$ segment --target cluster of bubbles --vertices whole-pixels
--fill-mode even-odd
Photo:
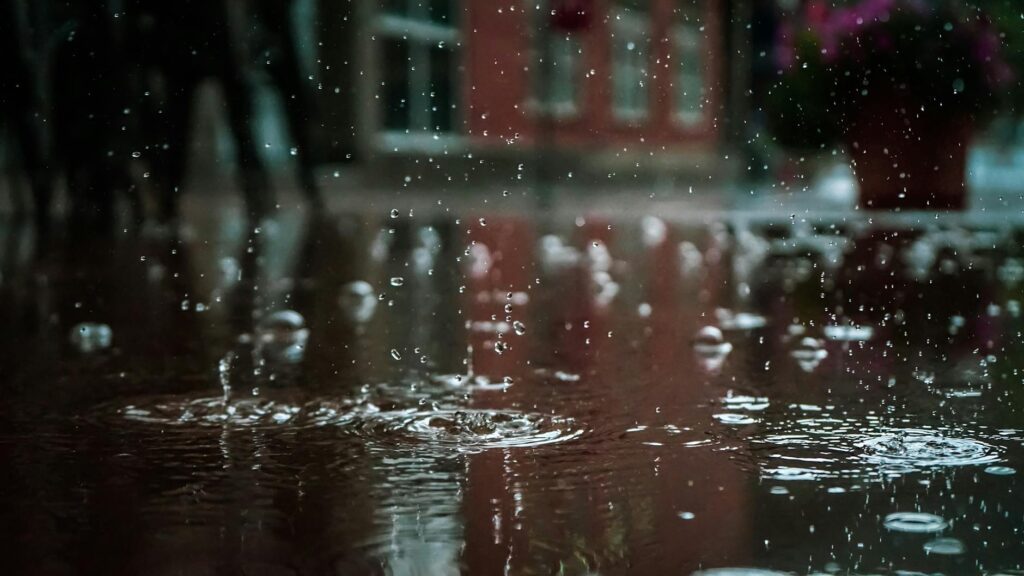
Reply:
[[[710,325],[700,328],[692,340],[692,346],[699,363],[707,372],[718,373],[733,348],[733,344],[726,339],[726,332],[747,332],[764,328],[767,324],[767,319],[763,316],[747,312],[736,312],[720,308],[715,311],[717,325]],[[789,354],[803,371],[812,373],[828,356],[828,351],[825,347],[825,340],[845,343],[854,342],[863,342],[871,339],[874,334],[873,328],[869,326],[846,324],[833,324],[824,326],[821,331],[821,337],[808,336],[806,327],[800,324],[793,324],[787,328],[787,332],[783,339],[790,347]]]

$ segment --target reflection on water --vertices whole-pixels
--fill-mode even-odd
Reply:
[[[1020,466],[1024,445],[1020,375],[1023,368],[1019,230],[1012,227],[743,220],[724,216],[710,224],[581,216],[564,221],[505,214],[410,214],[397,210],[313,219],[289,211],[251,231],[229,212],[204,214],[179,233],[56,241],[46,252],[33,246],[28,230],[4,227],[0,282],[1,350],[0,452],[7,469],[0,479],[6,566],[12,573],[541,574],[1011,573],[1022,569]]]

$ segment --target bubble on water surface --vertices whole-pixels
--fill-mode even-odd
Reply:
[[[715,311],[719,324],[723,330],[734,331],[747,331],[761,328],[767,325],[767,319],[763,316],[747,312],[734,312],[730,310],[720,308]]]
[[[844,342],[853,342],[868,341],[873,337],[874,331],[873,327],[867,326],[839,325],[831,325],[823,327],[823,332],[826,338],[830,340]]]
[[[106,324],[94,322],[83,322],[74,326],[70,333],[70,342],[78,351],[88,354],[109,348],[112,343],[112,338],[113,334],[110,326]]]
[[[466,391],[470,391],[507,390],[511,385],[511,379],[503,379],[499,381],[493,381],[489,378],[483,375],[475,374],[441,374],[430,377],[431,382],[450,388],[454,388]]]
[[[760,568],[710,568],[707,570],[698,570],[690,575],[693,576],[790,576],[789,572],[777,572],[774,570],[767,570]]]
[[[1017,472],[1014,468],[1006,466],[990,466],[986,468],[985,467],[984,472],[991,475],[1002,476],[1006,476],[1013,475]]]
[[[747,425],[756,423],[760,420],[745,414],[725,413],[720,414],[714,414],[713,418],[724,424],[731,425]]]
[[[365,281],[357,280],[346,284],[342,287],[338,302],[345,317],[351,322],[357,324],[364,324],[371,319],[376,309],[377,301],[372,286]]]
[[[305,326],[305,321],[301,314],[292,310],[284,310],[272,313],[261,319],[256,328],[256,335],[261,348],[271,360],[292,363],[300,361],[304,354],[310,331]]]
[[[702,369],[709,373],[714,374],[720,371],[727,357],[734,347],[730,342],[726,341],[720,328],[713,326],[705,326],[699,330],[693,341],[693,347],[698,363]]]
[[[519,412],[510,410],[456,409],[423,410],[410,409],[374,413],[357,423],[353,429],[361,436],[371,441],[393,444],[423,443],[438,446],[469,450],[538,446],[571,440],[580,436],[582,432],[571,418]]]
[[[887,515],[883,521],[883,526],[887,529],[891,531],[911,533],[935,533],[943,531],[948,527],[948,523],[941,517],[936,515],[919,512],[895,512]]]
[[[957,555],[962,554],[966,551],[966,547],[962,541],[958,539],[950,537],[942,537],[926,542],[923,546],[924,551],[928,554],[945,555]]]
[[[795,359],[802,370],[806,372],[811,372],[828,356],[828,352],[824,349],[821,341],[812,337],[802,337],[796,344],[790,352],[790,356]]]
[[[734,395],[731,393],[721,399],[722,404],[730,409],[739,410],[761,411],[769,407],[769,399],[765,397],[758,397],[746,395]]]

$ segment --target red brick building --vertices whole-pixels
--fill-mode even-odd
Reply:
[[[719,0],[386,0],[377,2],[321,3],[320,53],[327,126],[335,157],[349,154],[368,167],[408,160],[410,166],[431,166],[450,175],[459,162],[477,167],[482,159],[516,161],[537,157],[539,151],[585,173],[668,171],[713,171],[720,139],[726,69],[724,54],[723,1]],[[583,9],[583,16],[565,19],[562,3]]]

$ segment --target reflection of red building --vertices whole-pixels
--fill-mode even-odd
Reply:
[[[421,173],[389,170],[395,178],[425,178],[441,164],[486,158],[520,161],[531,158],[537,146],[568,152],[565,167],[606,177],[609,172],[654,169],[660,164],[676,170],[711,169],[717,143],[724,92],[723,8],[720,0],[599,0],[569,2],[588,7],[586,19],[550,22],[554,1],[514,1],[499,5],[487,0],[388,0],[380,3],[321,3],[323,102],[335,157],[350,153],[367,164],[431,157]]]

